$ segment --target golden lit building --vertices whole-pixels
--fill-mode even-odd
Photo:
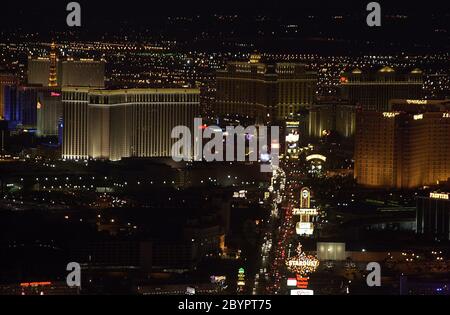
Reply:
[[[225,70],[217,71],[217,92],[215,110],[215,114],[226,117],[247,117],[262,122],[292,118],[302,107],[312,104],[315,98],[317,79],[316,72],[306,70],[305,65],[294,63],[262,63],[259,55],[251,55],[250,62],[229,62]]]
[[[199,89],[134,89],[112,90],[100,90],[84,88],[71,88],[67,87],[62,89],[63,99],[63,158],[70,159],[95,159],[118,160],[125,157],[170,157],[172,145],[178,140],[171,138],[172,129],[176,126],[186,126],[193,130],[194,119],[199,112]]]
[[[63,129],[62,152],[62,157],[65,159],[79,160],[80,159],[88,159],[88,102],[89,88],[83,87],[78,88],[63,88],[62,91],[63,117]]]
[[[51,63],[50,58],[44,57],[29,57],[27,64],[27,83],[30,85],[37,85],[48,86],[49,82],[50,70]],[[59,77],[58,73],[59,69],[59,63],[57,63],[56,79],[59,86]]]
[[[64,60],[56,58],[53,52],[51,54],[51,58],[40,57],[36,58],[28,57],[27,78],[28,85],[38,85],[56,87],[54,86],[67,87],[73,86],[76,87],[80,87],[103,88],[105,85],[105,60],[83,59],[78,59],[68,58]]]
[[[414,106],[408,111],[403,105],[398,107],[393,106],[393,110],[388,112],[363,111],[357,112],[355,142],[355,166],[354,175],[359,185],[379,187],[410,188],[436,184],[450,179],[450,106],[444,103],[439,106],[418,107]]]
[[[355,130],[356,106],[350,104],[346,101],[329,99],[331,100],[324,99],[314,102],[316,103],[309,108],[309,131],[308,133],[310,137],[319,138],[331,131],[337,132],[341,136],[345,138],[353,137]]]
[[[359,69],[352,70],[354,71],[342,73],[340,78],[341,96],[346,99],[361,106],[366,110],[388,111],[388,104],[390,99],[421,99],[423,91],[423,75],[421,69],[415,69],[409,72],[399,72],[387,66],[380,69],[376,72],[363,71]]]
[[[60,85],[64,87],[76,86],[82,86],[94,88],[103,88],[105,85],[105,60],[83,59],[68,59],[60,62],[61,72],[61,76]]]

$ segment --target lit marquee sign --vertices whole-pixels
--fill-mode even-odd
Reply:
[[[289,143],[294,143],[299,141],[300,137],[300,135],[298,133],[294,132],[290,133],[286,136],[286,142]]]
[[[306,161],[315,160],[323,160],[321,161],[325,162],[327,158],[325,158],[327,157],[320,154],[313,154],[311,155],[310,155],[306,157]]]
[[[314,295],[314,291],[313,290],[303,289],[293,289],[295,290],[290,290],[290,295]]]
[[[298,121],[287,121],[286,124],[287,128],[298,128],[300,124]]]
[[[246,195],[247,191],[245,190],[241,190],[237,192],[234,192],[233,194],[233,198],[246,198]]]
[[[449,196],[450,194],[446,193],[443,193],[431,192],[429,197],[435,199],[440,199],[449,200]]]
[[[292,211],[293,215],[318,215],[318,210],[313,208],[294,208]]]
[[[296,234],[299,235],[312,235],[314,231],[314,226],[312,222],[297,222],[296,225]]]
[[[407,105],[408,104],[421,105],[426,105],[428,103],[427,100],[417,100],[410,99],[406,100]]]
[[[297,285],[297,279],[295,278],[288,278],[287,281],[287,286],[292,286],[296,287]]]
[[[305,277],[301,275],[297,274],[296,277],[297,283],[296,285],[298,289],[307,289],[309,281],[309,277]]]
[[[400,114],[399,112],[383,112],[383,117],[388,118],[393,118]]]
[[[297,274],[296,277],[297,278],[288,278],[287,281],[287,286],[290,287],[296,287],[299,289],[306,289],[308,286],[309,281],[309,277],[305,277],[301,275]]]
[[[298,155],[299,151],[298,144],[300,140],[300,132],[299,128],[300,124],[298,121],[287,121],[286,123],[285,144],[285,148],[284,148],[287,158],[298,159]]]
[[[46,281],[44,282],[26,282],[20,283],[20,286],[23,287],[33,287],[44,286],[48,286],[52,284],[51,282]]]
[[[314,256],[310,255],[306,255],[302,250],[302,246],[300,243],[297,248],[297,255],[290,258],[286,260],[286,265],[289,271],[296,273],[301,276],[304,276],[311,273],[315,271],[319,265],[319,260]]]
[[[238,271],[238,278],[237,285],[240,286],[245,286],[245,272],[244,268],[240,268]]]

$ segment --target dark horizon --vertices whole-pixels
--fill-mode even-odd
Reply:
[[[365,53],[432,53],[448,51],[450,46],[450,11],[442,1],[428,1],[427,6],[401,1],[379,1],[382,9],[382,28],[373,28],[366,26],[366,6],[369,1],[316,1],[312,2],[278,1],[246,1],[241,3],[234,1],[224,3],[200,1],[189,3],[180,1],[162,2],[135,0],[127,1],[126,5],[119,5],[102,0],[98,1],[80,1],[82,26],[70,28],[66,24],[66,6],[69,1],[52,1],[42,3],[10,2],[3,4],[5,9],[0,12],[0,37],[3,42],[24,42],[82,40],[92,41],[99,40],[110,41],[149,42],[163,40],[175,40],[189,50],[223,49],[223,42],[242,41],[261,51],[322,52],[326,54]],[[288,32],[287,25],[297,26],[298,31]],[[226,15],[225,20],[216,15]],[[173,17],[186,17],[186,19],[178,19]]]

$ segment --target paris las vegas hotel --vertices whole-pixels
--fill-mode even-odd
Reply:
[[[62,158],[71,160],[102,159],[115,161],[127,157],[170,157],[172,145],[178,140],[170,138],[173,127],[180,125],[187,126],[192,131],[194,120],[199,111],[200,97],[199,89],[176,88],[172,89],[104,89],[104,62],[92,60],[59,60],[57,56],[57,45],[51,44],[50,58],[28,58],[28,79],[29,83],[52,87],[52,91],[57,91],[59,102],[50,102],[46,99],[38,101],[38,119],[43,121],[42,125],[51,124],[54,130],[61,115],[62,117]],[[58,107],[54,111],[52,107]]]

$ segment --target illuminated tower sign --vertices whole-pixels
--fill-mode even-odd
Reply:
[[[51,44],[50,59],[50,65],[49,82],[49,86],[53,87],[57,86],[57,61],[56,48],[56,44],[54,43]]]
[[[285,144],[285,153],[288,158],[290,158],[297,159],[299,154],[299,145],[300,135],[299,122],[297,121],[286,121]]]
[[[309,209],[310,207],[310,189],[306,187],[305,187],[301,189],[300,198],[300,208],[304,208]]]
[[[294,272],[299,275],[303,277],[315,271],[319,265],[319,260],[314,256],[310,255],[306,255],[302,250],[302,246],[299,242],[297,249],[297,255],[286,260],[286,266],[290,272]]]
[[[238,292],[242,292],[243,288],[245,285],[245,272],[244,268],[241,267],[238,271],[238,279],[237,284],[238,288]]]
[[[312,235],[314,230],[314,226],[312,221],[312,217],[317,215],[318,213],[317,209],[310,209],[310,188],[305,187],[300,190],[300,208],[293,208],[293,215],[300,215],[300,220],[296,224],[296,233],[299,235]]]

